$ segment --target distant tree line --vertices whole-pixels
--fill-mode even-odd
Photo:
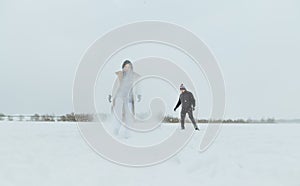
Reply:
[[[53,122],[57,121],[64,122],[76,122],[74,121],[81,122],[89,122],[94,120],[94,115],[90,114],[86,114],[82,113],[80,114],[76,114],[72,112],[72,113],[59,116],[47,114],[41,114],[43,115],[38,114],[23,116],[25,115],[6,115],[2,113],[0,113],[0,121],[3,120],[1,121],[5,120],[5,118],[9,121],[25,121],[25,118],[27,118],[26,121],[40,121]]]
[[[37,121],[56,122],[54,121],[63,122],[89,122],[93,121],[97,116],[100,120],[104,121],[107,117],[107,114],[102,113],[94,115],[92,114],[86,114],[82,113],[80,114],[76,114],[72,112],[72,113],[59,116],[55,116],[54,114],[50,115],[51,114],[44,114],[42,115],[36,114],[28,116],[22,115],[6,115],[2,113],[0,113],[0,121],[6,120],[5,119],[5,118],[9,121],[25,121],[25,118],[27,118],[26,121]],[[275,123],[278,121],[274,119],[276,118],[263,118],[259,120],[251,119],[228,119],[218,120],[198,119],[197,122],[200,123]],[[164,123],[179,123],[180,119],[176,117],[170,116],[165,116],[163,120]],[[187,116],[186,118],[186,122],[190,123],[190,121]]]
[[[74,121],[81,122],[90,122],[94,120],[94,115],[90,114],[80,114],[70,113],[72,114],[68,114],[61,116],[60,117],[58,121],[66,121],[73,122],[71,121],[76,122]]]
[[[266,118],[268,119],[263,118],[259,120],[249,119],[246,120],[242,119],[231,119],[217,120],[199,119],[196,121],[199,123],[276,123],[276,122],[275,118]],[[163,121],[163,122],[168,123],[176,123],[180,122],[180,119],[176,117],[168,116],[166,116]],[[185,122],[190,123],[190,121],[187,116]]]

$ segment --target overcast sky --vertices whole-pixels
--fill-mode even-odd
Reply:
[[[119,0],[109,1],[93,1],[77,0],[69,1],[53,0],[49,1],[27,0],[18,1],[14,0],[0,0],[0,7],[0,72],[0,102],[0,113],[13,114],[53,113],[57,114],[68,113],[73,110],[72,99],[72,88],[77,66],[86,49],[98,38],[112,29],[128,23],[146,20],[159,20],[178,24],[190,30],[206,43],[215,55],[222,70],[226,85],[226,118],[256,118],[265,117],[288,118],[300,118],[300,82],[300,53],[300,2],[296,0],[254,0],[242,1],[238,0],[224,1],[204,1],[200,0],[188,1],[179,0],[123,1]],[[132,59],[136,59],[136,56],[128,56]]]

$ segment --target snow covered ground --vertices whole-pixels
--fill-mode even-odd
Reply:
[[[5,121],[0,123],[0,185],[5,186],[65,186],[70,185],[74,186],[127,185],[134,186],[163,185],[180,186],[184,185],[227,186],[254,186],[300,186],[300,180],[300,124],[225,124],[216,140],[208,150],[202,153],[198,152],[199,143],[204,133],[205,125],[200,125],[201,131],[195,134],[191,141],[178,155],[163,163],[152,167],[138,168],[126,167],[114,164],[97,155],[86,143],[81,137],[76,124],[70,123],[51,123],[9,122]],[[178,126],[167,124],[159,130],[167,131]]]

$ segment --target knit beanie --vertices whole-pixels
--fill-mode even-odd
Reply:
[[[180,86],[180,90],[186,90],[185,86],[182,84]]]

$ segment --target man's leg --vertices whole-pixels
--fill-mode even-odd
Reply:
[[[184,123],[185,121],[186,112],[183,108],[181,111],[181,129],[185,129]]]
[[[189,117],[192,122],[192,123],[194,126],[194,128],[198,130],[198,128],[195,120],[193,116],[192,108],[191,107],[188,111],[188,113]]]

